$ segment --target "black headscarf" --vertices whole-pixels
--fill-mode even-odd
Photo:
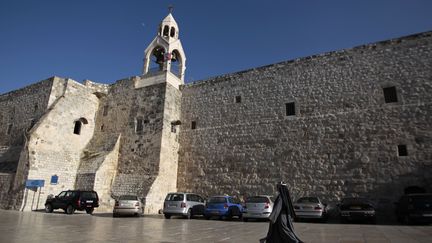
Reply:
[[[286,184],[282,183],[278,183],[277,187],[279,194],[276,199],[273,208],[272,212],[269,218],[270,219],[269,228],[266,238],[260,240],[260,242],[273,243],[303,243],[294,232],[294,229],[292,224],[292,220],[295,216],[295,214],[289,191]]]

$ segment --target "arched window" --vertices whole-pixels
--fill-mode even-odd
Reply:
[[[175,36],[175,28],[173,27],[171,27],[170,36],[173,37]]]
[[[74,129],[73,133],[79,135],[80,135],[83,123],[84,124],[88,124],[88,122],[85,118],[81,118],[77,120],[76,120],[74,125]]]
[[[164,26],[163,35],[164,37],[168,37],[169,35],[169,26]]]

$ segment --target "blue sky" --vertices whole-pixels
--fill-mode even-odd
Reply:
[[[71,1],[49,0],[0,0],[0,93],[4,93],[53,76],[68,77],[78,81],[88,79],[102,83],[112,83],[119,79],[140,74],[144,50],[154,37],[159,23],[168,14],[167,5],[174,4],[173,14],[179,25],[180,37],[187,57],[186,82],[196,81],[210,77],[320,53],[353,47],[364,44],[432,30],[432,0],[244,0],[224,0],[214,1],[192,0],[160,0],[154,1],[132,0],[75,0]]]

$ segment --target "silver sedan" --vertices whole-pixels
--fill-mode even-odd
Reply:
[[[294,205],[294,210],[296,215],[295,219],[318,219],[324,221],[326,221],[327,217],[327,212],[326,205],[322,203],[320,199],[317,197],[303,197],[298,199]]]
[[[248,197],[245,202],[243,210],[243,219],[246,223],[249,219],[268,219],[272,211],[273,207],[273,202],[270,196],[264,195],[258,195],[260,196],[256,196]]]
[[[116,200],[115,205],[113,211],[113,217],[116,217],[120,215],[133,215],[138,216],[143,215],[144,211],[144,207],[142,203],[138,197],[134,195],[122,195]]]

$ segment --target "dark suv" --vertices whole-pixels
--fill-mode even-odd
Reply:
[[[418,193],[414,194],[403,195],[400,199],[396,204],[396,216],[398,220],[403,223],[409,224],[414,223],[432,223],[432,193]]]
[[[45,203],[45,211],[50,214],[55,209],[63,209],[66,214],[73,214],[76,209],[81,211],[85,210],[88,214],[92,214],[95,207],[99,207],[99,199],[97,193],[93,191],[69,190],[67,191],[63,191],[58,195],[54,197],[50,196],[47,199]]]

